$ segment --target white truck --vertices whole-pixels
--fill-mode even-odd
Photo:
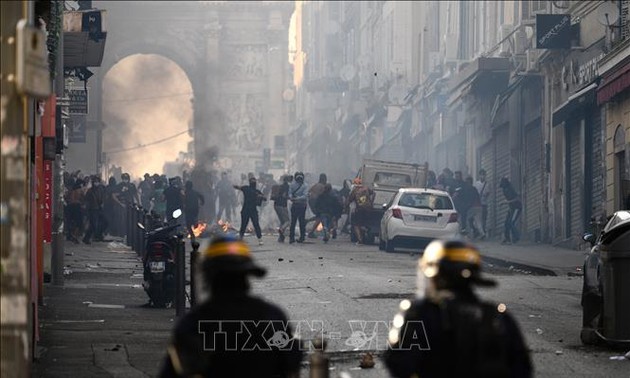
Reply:
[[[382,205],[389,203],[390,201],[400,188],[414,187],[419,188],[423,188],[427,186],[428,167],[428,163],[420,164],[392,162],[370,159],[364,159],[363,164],[358,173],[357,177],[361,178],[362,184],[370,188],[374,191],[375,195],[372,208],[365,222],[366,226],[364,241],[373,241],[379,236],[380,230],[380,222],[385,210]]]

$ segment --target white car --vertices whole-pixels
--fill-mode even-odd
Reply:
[[[431,241],[435,239],[451,238],[459,236],[460,228],[458,221],[458,215],[451,198],[447,192],[439,190],[419,188],[401,188],[393,197],[388,204],[383,205],[385,212],[381,220],[379,249],[393,252],[396,247],[423,248]]]

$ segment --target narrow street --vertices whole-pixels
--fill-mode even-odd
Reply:
[[[377,246],[355,246],[344,236],[325,245],[321,240],[309,239],[303,244],[278,244],[272,236],[264,236],[265,245],[252,247],[257,261],[270,270],[266,278],[254,281],[253,291],[281,305],[298,325],[303,340],[322,332],[328,341],[328,353],[331,360],[331,378],[345,371],[353,377],[383,377],[388,375],[378,357],[385,347],[388,322],[394,317],[400,299],[412,297],[416,290],[415,267],[420,254],[412,252],[385,253],[378,250]],[[34,376],[43,377],[87,376],[141,377],[157,375],[175,318],[175,309],[156,309],[144,307],[147,298],[141,286],[141,269],[135,253],[118,241],[89,245],[68,245],[66,253],[67,274],[65,287],[48,286],[40,316],[42,335],[40,357],[35,365]],[[627,376],[628,362],[609,359],[626,352],[582,346],[579,337],[581,318],[580,294],[582,279],[578,274],[551,276],[542,274],[544,270],[515,269],[509,262],[497,265],[497,259],[484,263],[484,270],[499,282],[499,288],[483,291],[484,298],[505,304],[517,318],[531,350],[537,376],[546,377],[602,376],[613,377]],[[374,369],[358,368],[361,354],[371,350],[377,357]],[[532,256],[546,248],[551,255],[555,250],[549,246],[513,247],[514,252],[531,250]],[[304,360],[303,377],[308,376],[308,354]],[[485,243],[488,250],[499,248],[497,244]],[[363,331],[365,338],[357,337],[357,331]]]

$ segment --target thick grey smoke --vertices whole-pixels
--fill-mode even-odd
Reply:
[[[185,73],[173,62],[158,55],[134,55],[122,60],[109,71],[104,80],[103,95],[103,117],[107,127],[103,134],[104,151],[107,155],[110,164],[115,164],[137,177],[145,173],[161,173],[165,162],[176,160],[180,151],[186,151],[191,138],[185,131],[192,126],[192,87]],[[144,147],[137,147],[167,138],[169,140]],[[114,152],[128,149],[130,150],[116,153]]]

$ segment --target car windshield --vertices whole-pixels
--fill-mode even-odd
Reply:
[[[397,205],[414,208],[430,208],[436,210],[449,210],[453,209],[453,205],[451,201],[447,196],[430,193],[404,193],[399,200]]]

